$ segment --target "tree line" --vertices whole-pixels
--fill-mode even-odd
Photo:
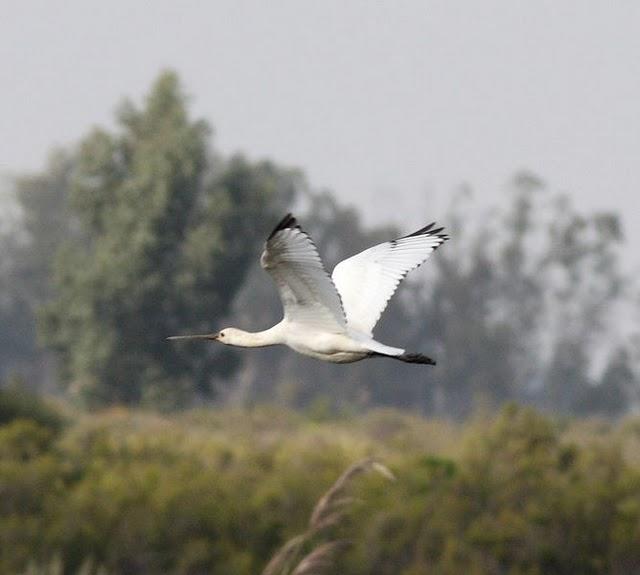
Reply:
[[[329,265],[367,246],[412,231],[391,226],[365,227],[357,210],[329,192],[312,189],[299,170],[218,152],[212,142],[212,127],[205,121],[193,118],[177,75],[166,71],[159,76],[140,105],[127,101],[118,107],[114,129],[94,128],[74,147],[54,151],[43,171],[11,178],[10,187],[18,210],[0,224],[0,378],[6,381],[16,372],[33,385],[53,385],[85,405],[140,404],[169,409],[211,399],[247,406],[265,400],[334,411],[382,405],[411,408],[426,413],[463,417],[480,404],[491,408],[512,399],[562,413],[619,415],[638,402],[636,290],[620,262],[625,239],[616,213],[583,213],[566,195],[555,192],[533,173],[516,173],[498,205],[485,206],[467,186],[453,194],[447,212],[437,217],[453,237],[412,280],[405,283],[383,318],[378,334],[381,340],[422,351],[439,360],[436,368],[428,369],[375,360],[349,366],[325,365],[281,349],[236,350],[196,342],[170,346],[166,335],[214,330],[228,324],[258,331],[281,319],[276,290],[257,264],[263,240],[282,214],[293,208]]]

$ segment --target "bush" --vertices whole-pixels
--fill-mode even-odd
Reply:
[[[348,513],[340,519],[339,536],[352,542],[332,572],[344,574],[501,573],[635,573],[640,567],[640,468],[638,423],[631,420],[607,426],[577,422],[558,422],[530,409],[508,406],[494,419],[480,419],[459,426],[388,411],[368,414],[355,419],[319,421],[269,407],[248,411],[200,411],[166,417],[122,409],[81,417],[60,434],[32,420],[15,420],[0,430],[0,573],[45,572],[53,566],[65,573],[91,570],[111,573],[244,574],[259,573],[284,542],[305,531],[315,502],[351,463],[372,455],[389,466],[397,478],[394,483],[363,475],[353,486]]]
[[[64,426],[64,418],[58,409],[53,407],[39,395],[28,391],[20,381],[12,381],[7,388],[0,388],[0,426],[10,422],[16,419],[28,419],[36,422],[43,426],[59,431]]]

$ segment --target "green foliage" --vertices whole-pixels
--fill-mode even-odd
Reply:
[[[4,388],[0,388],[0,426],[18,419],[26,419],[31,420],[40,425],[55,431],[62,430],[65,420],[60,411],[51,405],[38,394],[29,392],[19,380],[13,380]]]
[[[489,573],[589,574],[634,572],[640,561],[640,436],[635,419],[619,425],[557,421],[511,404],[494,419],[478,418],[463,426],[422,419],[390,411],[373,413],[354,420],[312,421],[290,412],[266,408],[243,411],[192,412],[170,418],[121,409],[82,417],[60,435],[32,421],[21,419],[0,427],[0,572],[129,573],[259,573],[283,544],[308,529],[313,510],[323,507],[319,500],[352,463],[373,455],[392,469],[397,480],[391,482],[376,476],[362,476],[351,486],[347,500],[339,492],[335,504],[349,507],[349,516],[336,515],[332,538],[347,539],[351,544],[328,573],[356,574]]]
[[[595,438],[580,446],[563,441],[558,427],[551,421],[530,410],[509,406],[493,422],[469,424],[465,448],[454,466],[445,461],[438,465],[431,460],[422,460],[405,473],[398,471],[399,487],[385,502],[387,510],[379,512],[375,520],[365,523],[364,534],[353,559],[353,573],[546,573],[625,573],[630,565],[638,565],[640,482],[639,468],[631,468],[622,456],[620,444],[612,436],[598,447]]]
[[[195,391],[211,395],[213,377],[228,374],[235,365],[231,355],[199,344],[167,344],[166,336],[186,331],[213,331],[216,321],[224,315],[269,225],[292,198],[297,176],[267,163],[252,164],[241,157],[212,160],[208,142],[209,127],[202,121],[191,121],[176,75],[167,72],[157,79],[142,110],[127,102],[121,109],[116,133],[96,128],[79,146],[69,192],[70,204],[78,224],[78,234],[59,251],[54,270],[55,298],[47,304],[41,315],[43,340],[58,352],[63,381],[89,405],[112,403],[144,403],[167,407],[188,402]]]

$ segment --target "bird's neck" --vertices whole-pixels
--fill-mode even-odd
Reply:
[[[270,329],[258,332],[247,332],[243,331],[237,334],[231,344],[240,347],[262,347],[284,343],[277,328],[279,326],[275,326]]]

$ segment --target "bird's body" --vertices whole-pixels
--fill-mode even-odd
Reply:
[[[226,328],[215,334],[188,336],[175,336],[169,339],[207,339],[241,347],[261,347],[273,345],[285,345],[301,354],[334,363],[349,363],[376,356],[391,357],[408,363],[435,364],[433,360],[421,354],[408,353],[403,349],[385,345],[373,339],[372,330],[398,285],[408,272],[423,263],[434,250],[448,238],[432,224],[407,236],[372,247],[339,263],[330,277],[326,271],[311,239],[300,227],[289,213],[276,227],[268,238],[260,263],[272,276],[278,288],[284,309],[284,319],[274,326],[261,332],[248,332],[234,328]]]
[[[349,363],[363,359],[371,351],[348,333],[334,333],[318,331],[312,332],[303,325],[283,320],[272,328],[273,333],[279,342],[302,354],[318,359],[335,363]]]

